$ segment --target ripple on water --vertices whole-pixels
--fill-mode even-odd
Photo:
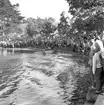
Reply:
[[[0,91],[1,96],[3,96],[4,92],[6,97],[6,94],[8,97],[3,98],[5,97],[0,98],[0,102],[3,102],[0,105],[13,105],[11,104],[18,105],[66,105],[63,101],[61,96],[57,93],[62,93],[63,89],[61,88],[60,87],[60,81],[57,81],[55,77],[56,74],[58,74],[68,66],[69,66],[69,62],[72,62],[66,58],[62,57],[63,58],[59,58],[58,55],[54,56],[50,55],[44,55],[37,53],[34,54],[22,54],[21,57],[19,55],[19,60],[15,60],[13,57],[9,59],[8,60],[9,67],[12,67],[12,69],[7,69],[3,75],[5,78],[5,83],[9,84],[8,85],[8,86],[6,85],[2,91]],[[53,74],[49,75],[48,74],[51,70]],[[4,64],[7,64],[5,61]],[[20,66],[18,65],[19,63],[20,65]],[[5,77],[6,76],[7,74],[7,77]],[[23,70],[25,71],[22,71]],[[56,71],[58,72],[55,72]],[[10,78],[7,78],[8,77]]]

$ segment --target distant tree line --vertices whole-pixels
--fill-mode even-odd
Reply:
[[[37,19],[31,18],[26,19],[22,16],[18,10],[19,4],[11,5],[10,1],[8,0],[1,0],[0,3],[0,16],[1,26],[3,26],[3,31],[4,33],[5,31],[4,36],[2,35],[4,34],[0,35],[4,37],[0,38],[3,40],[7,39],[7,42],[9,42],[9,44],[13,44],[17,47],[21,47],[19,46],[26,47],[30,46],[34,47],[36,45],[40,45],[44,48],[49,48],[53,49],[56,47],[72,47],[74,52],[75,51],[85,53],[89,51],[89,42],[91,38],[95,38],[98,36],[102,37],[103,36],[102,34],[104,30],[104,0],[66,0],[66,1],[69,5],[69,12],[72,16],[72,18],[70,20],[69,18],[65,16],[65,12],[62,12],[60,15],[60,22],[57,23],[52,17],[43,19],[39,17]],[[23,31],[23,27],[16,27],[20,25],[21,24],[26,24],[24,25],[25,27]],[[14,35],[15,31],[17,34]],[[9,32],[9,36],[8,34]]]

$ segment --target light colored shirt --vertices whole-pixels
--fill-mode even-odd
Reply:
[[[90,54],[89,55],[92,59],[92,57],[94,54],[94,50],[96,49],[94,43],[91,47]]]
[[[92,68],[93,74],[95,74],[96,68],[101,68],[102,66],[100,62],[99,53],[100,55],[101,51],[97,52],[96,52],[93,57],[93,61]]]
[[[93,44],[90,49],[89,55],[89,59],[88,63],[91,67],[92,65],[92,58],[95,52],[95,48],[96,49],[94,44]]]

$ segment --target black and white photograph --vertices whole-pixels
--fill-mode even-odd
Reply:
[[[104,0],[0,0],[0,105],[104,105]]]

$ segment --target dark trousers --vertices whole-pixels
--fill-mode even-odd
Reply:
[[[94,88],[95,86],[95,77],[92,71],[92,66],[90,66],[90,70],[91,78],[91,84]]]
[[[103,71],[104,73],[103,68],[96,68],[95,76],[96,84],[96,90],[99,91],[102,89],[102,85],[104,76],[103,73],[104,75]]]
[[[104,70],[103,68],[101,75],[101,85],[103,88],[104,84]]]

